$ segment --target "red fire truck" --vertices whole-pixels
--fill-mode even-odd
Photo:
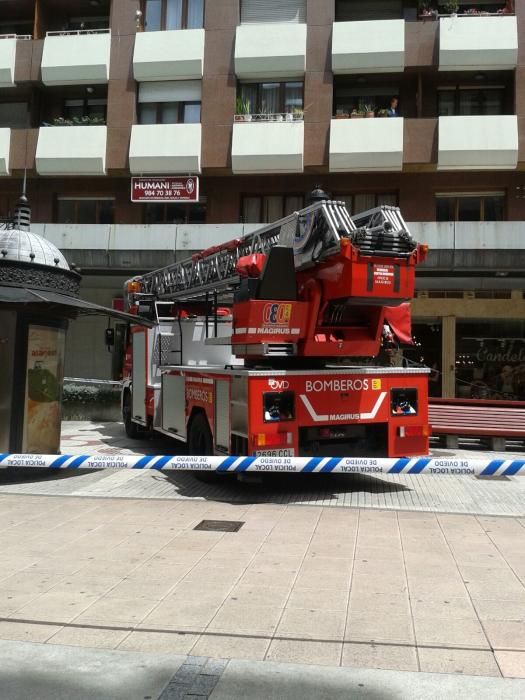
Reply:
[[[244,237],[210,248],[179,262],[127,281],[125,294],[129,311],[151,320],[152,327],[132,326],[128,370],[123,386],[122,405],[126,433],[133,438],[152,430],[187,444],[191,455],[346,456],[410,456],[427,454],[429,437],[427,369],[392,366],[388,354],[396,337],[410,342],[410,321],[408,303],[414,293],[415,265],[424,259],[428,248],[414,242],[397,207],[382,206],[352,217],[342,202],[330,201],[321,190],[315,190],[309,206]]]

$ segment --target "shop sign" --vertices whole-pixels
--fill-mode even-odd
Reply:
[[[169,176],[165,177],[131,177],[131,202],[178,202],[195,203],[199,201],[199,178],[195,176]]]

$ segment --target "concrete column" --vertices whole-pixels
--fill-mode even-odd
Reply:
[[[442,318],[442,394],[443,398],[455,398],[455,371],[456,349],[456,316],[446,316]]]

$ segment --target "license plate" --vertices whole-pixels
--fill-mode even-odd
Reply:
[[[278,449],[258,450],[254,453],[258,457],[266,456],[277,457],[291,457],[295,456],[294,449],[292,448],[276,448]]]

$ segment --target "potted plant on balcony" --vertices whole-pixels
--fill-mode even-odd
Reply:
[[[349,118],[349,114],[346,110],[342,109],[336,109],[335,119],[345,119]]]
[[[367,104],[365,106],[364,104],[364,109],[365,117],[368,118],[374,118],[375,116],[375,109],[373,105]]]
[[[377,117],[381,118],[385,118],[388,117],[388,110],[384,108],[380,109],[379,109],[377,113]]]
[[[425,20],[436,20],[438,16],[438,11],[434,4],[426,0],[419,0],[418,5],[418,18]]]
[[[236,121],[251,121],[252,116],[250,112],[251,110],[250,101],[239,96],[238,95],[236,102],[236,113],[234,119]]]
[[[351,113],[350,114],[350,119],[363,118],[365,113],[358,108],[353,108]]]
[[[444,3],[444,8],[446,13],[451,15],[453,16],[457,15],[457,14],[459,7],[459,1],[457,0],[448,0],[448,1]]]
[[[302,121],[304,118],[304,109],[302,108],[294,107],[292,112],[293,114],[293,119],[297,121]]]

